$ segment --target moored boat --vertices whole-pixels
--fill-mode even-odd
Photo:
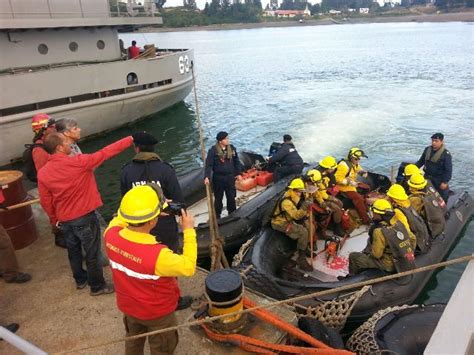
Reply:
[[[247,286],[277,299],[283,299],[299,295],[312,293],[364,281],[385,275],[383,271],[375,269],[368,269],[359,274],[339,280],[337,276],[345,276],[348,271],[348,254],[353,251],[360,251],[366,246],[368,235],[366,227],[356,229],[341,247],[336,257],[329,260],[325,253],[320,253],[313,261],[314,271],[307,273],[293,267],[290,260],[296,249],[295,242],[281,233],[274,231],[271,227],[265,226],[254,239],[245,254],[241,263],[236,267],[241,270],[247,270],[245,281]],[[434,271],[427,271],[400,279],[390,280],[372,285],[370,291],[363,294],[354,305],[349,320],[358,322],[366,319],[371,315],[382,308],[403,303],[409,304],[413,302],[425,286]],[[448,211],[444,232],[433,240],[429,249],[426,253],[417,255],[415,260],[417,268],[442,261],[446,256],[472,217],[474,206],[471,196],[466,192],[460,192],[451,196],[448,202]],[[307,308],[315,307],[323,302],[345,297],[349,292],[340,292],[329,295],[298,302],[300,306]],[[318,241],[318,250],[325,250],[324,241]]]
[[[7,164],[23,155],[24,144],[31,143],[33,136],[31,129],[31,119],[34,114],[44,112],[55,118],[74,117],[81,127],[83,138],[102,132],[108,131],[164,109],[184,99],[192,90],[192,77],[193,49],[158,49],[151,45],[139,56],[129,60],[121,47],[119,37],[119,32],[130,32],[139,27],[163,24],[151,1],[138,9],[121,12],[121,3],[105,0],[87,1],[73,0],[66,2],[52,2],[45,0],[31,2],[11,2],[2,7],[2,20],[0,24],[0,45],[2,49],[0,69],[0,87],[9,89],[3,91],[0,101],[0,165]]]

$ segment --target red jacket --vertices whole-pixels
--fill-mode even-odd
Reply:
[[[94,169],[100,165],[106,160],[111,158],[131,146],[133,141],[132,137],[126,137],[92,154],[82,154],[74,156],[69,156],[62,154],[56,154],[50,155],[47,163],[38,173],[38,186],[40,201],[43,208],[49,216],[51,224],[55,225],[57,221],[63,222],[72,220],[83,216],[93,211],[102,205],[102,201],[97,186],[94,174]]]
[[[155,266],[162,250],[168,248],[164,245],[159,243],[151,244],[140,244],[127,240],[120,235],[123,227],[111,227],[105,233],[105,239],[107,254],[110,261],[115,289],[118,308],[124,313],[133,317],[144,320],[155,319],[169,314],[175,311],[180,293],[179,287],[176,278],[156,275]]]
[[[43,147],[34,147],[32,151],[32,157],[37,173],[46,164],[50,155],[46,151]],[[34,142],[36,144],[44,144],[43,139],[39,139]]]

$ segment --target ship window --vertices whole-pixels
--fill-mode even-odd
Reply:
[[[136,74],[132,72],[127,75],[127,84],[129,85],[138,84],[138,78]]]
[[[48,52],[48,46],[45,44],[40,44],[38,47],[38,52],[43,55],[46,55]]]
[[[98,49],[101,50],[103,50],[105,47],[105,42],[101,40],[98,40],[96,44]]]
[[[78,48],[78,46],[77,42],[72,42],[69,44],[69,48],[72,52],[76,52]]]

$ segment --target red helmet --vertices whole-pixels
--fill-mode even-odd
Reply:
[[[43,128],[49,127],[48,126],[48,122],[51,118],[50,116],[44,113],[37,113],[39,114],[35,114],[32,119],[32,128],[34,132],[36,132]]]

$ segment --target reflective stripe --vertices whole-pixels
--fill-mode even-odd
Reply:
[[[113,261],[114,260],[110,260],[109,259],[111,268],[124,272],[127,275],[138,279],[149,280],[157,280],[161,277],[156,275],[142,274],[129,269],[122,265]]]
[[[154,218],[155,216],[159,214],[160,210],[160,205],[158,204],[154,210],[150,213],[145,215],[139,216],[134,216],[126,214],[121,210],[119,210],[119,214],[125,219],[129,221],[135,221],[140,222],[145,221],[145,222],[149,220]]]

